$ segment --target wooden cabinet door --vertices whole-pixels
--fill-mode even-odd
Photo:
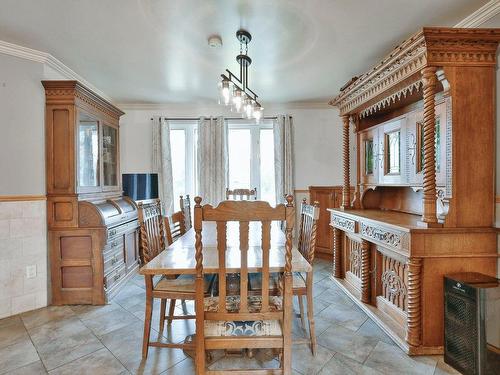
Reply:
[[[330,218],[329,212],[326,208],[333,208],[338,207],[335,203],[335,190],[332,188],[320,188],[322,189],[310,188],[310,202],[319,202],[320,210],[317,233],[316,252],[323,253],[332,254],[332,242],[331,229],[329,224]],[[341,193],[339,198],[341,201]]]
[[[423,136],[423,110],[418,110],[408,114],[407,121],[407,170],[409,183],[413,185],[418,184],[418,185],[422,184],[423,178],[423,160],[421,150],[422,150]]]
[[[126,233],[125,236],[124,247],[125,245],[125,262],[128,270],[135,267],[138,263],[138,232],[136,229],[135,231]]]
[[[378,167],[379,163],[379,157],[378,152],[379,148],[378,129],[376,128],[362,133],[360,143],[360,166],[361,174],[360,172],[361,183],[368,184],[378,184],[379,175],[379,171]]]
[[[386,124],[382,127],[379,128],[379,143],[382,147],[383,155],[381,168],[379,168],[379,173],[381,172],[382,180],[381,178],[383,184],[401,184],[407,182],[406,173],[405,156],[406,158],[406,128],[404,119],[397,119]]]

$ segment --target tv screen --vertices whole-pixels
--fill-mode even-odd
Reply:
[[[125,195],[136,201],[158,198],[158,176],[156,173],[152,174],[138,173],[140,174],[122,174],[122,183],[124,194]]]

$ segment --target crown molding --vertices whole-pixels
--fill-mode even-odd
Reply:
[[[100,96],[108,101],[112,99],[85,79],[52,55],[48,53],[0,40],[0,53],[44,64],[61,74],[65,79],[77,81]]]
[[[122,102],[118,102],[114,105],[125,111],[135,110],[172,112],[183,111],[188,111],[191,113],[194,111],[198,111],[216,113],[231,114],[228,108],[222,105],[205,103],[144,103]],[[321,102],[296,102],[274,103],[265,104],[264,111],[268,113],[272,111],[302,109],[306,110],[321,109],[325,109],[332,110],[332,105],[331,107],[326,100]]]
[[[500,13],[500,0],[491,0],[483,6],[468,16],[454,26],[456,28],[472,28],[477,27],[484,23],[495,16]]]

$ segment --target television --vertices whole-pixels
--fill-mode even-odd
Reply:
[[[124,195],[129,197],[135,201],[138,201],[150,199],[154,199],[158,198],[158,174],[154,173],[149,174],[147,173],[135,173],[131,174],[122,174],[122,183]]]

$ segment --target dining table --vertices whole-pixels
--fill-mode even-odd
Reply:
[[[158,275],[167,275],[196,274],[195,249],[195,231],[192,227],[184,234],[140,269],[140,274],[151,278]],[[215,274],[219,272],[219,261],[217,245],[217,231],[215,222],[203,222],[202,227],[203,261],[203,273],[208,274]],[[239,222],[228,222],[226,233],[227,238],[226,257],[226,274],[236,274],[240,272],[241,258],[239,239]],[[269,253],[269,262],[270,272],[283,272],[285,265],[285,235],[278,222],[273,222],[271,226],[271,241]],[[262,265],[262,231],[260,222],[249,222],[249,244],[247,255],[248,272],[260,272]],[[292,251],[292,272],[310,272],[313,268],[294,245]],[[184,343],[194,343],[194,335],[188,335]],[[146,298],[146,304],[153,304],[152,299]],[[189,350],[184,353],[192,357],[194,353]]]

